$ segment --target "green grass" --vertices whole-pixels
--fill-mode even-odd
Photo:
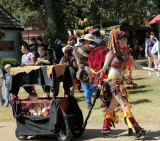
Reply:
[[[130,89],[130,93],[129,100],[132,106],[131,110],[137,121],[141,123],[154,124],[160,125],[160,109],[159,111],[160,105],[160,86],[159,88],[160,83],[160,79],[156,76],[155,72],[152,73],[152,76],[148,77],[148,71],[139,70],[135,70],[132,75],[134,79],[133,79],[138,85],[138,87],[133,89],[133,88]],[[101,106],[101,101],[98,99],[93,110],[89,120],[87,124],[102,124],[103,122],[102,112],[102,108],[97,108]],[[0,122],[12,122],[16,120],[13,118],[11,106],[7,107],[1,106],[0,109]],[[75,97],[77,98],[79,105],[83,112],[84,118],[85,118],[88,112],[87,105],[84,98],[84,94],[82,93],[75,93]],[[25,98],[29,95],[22,89],[21,88],[19,95],[20,98]],[[43,96],[42,89],[40,86],[36,86],[37,94],[38,92],[39,96]],[[147,64],[147,60],[139,60],[136,62],[138,62],[146,66]],[[63,91],[61,86],[60,91],[60,96],[63,96]],[[4,90],[3,92],[3,97],[4,95]],[[123,122],[123,120],[120,121]]]

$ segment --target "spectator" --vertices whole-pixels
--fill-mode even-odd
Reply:
[[[27,43],[28,42],[23,42],[22,45],[21,49],[22,53],[24,53],[23,57],[22,55],[21,66],[34,66],[35,64],[35,55],[31,52],[29,52],[29,47]]]
[[[100,33],[100,29],[96,28],[90,33],[94,36],[95,40],[95,42],[100,46],[106,46],[106,43],[105,42],[101,37]]]
[[[77,36],[71,35],[70,37],[69,35],[68,42],[67,41],[68,45],[62,48],[63,54],[65,52],[65,48],[68,47],[70,47],[74,49],[75,47],[76,42],[77,44]]]
[[[73,55],[73,48],[69,47],[66,47],[64,54],[64,55],[60,61],[60,64],[68,63],[69,64],[69,68],[73,83],[73,87],[71,87],[71,95],[74,96],[75,87],[76,81],[76,77],[77,65],[75,57]]]
[[[148,59],[148,67],[151,68],[152,68],[152,64],[153,60],[151,53],[152,48],[155,43],[156,43],[157,39],[154,35],[154,32],[151,32],[149,37],[150,38],[146,40],[145,45],[145,57],[149,58]],[[149,76],[151,76],[152,75],[150,70],[149,72]]]
[[[29,50],[34,53],[35,57],[36,55],[37,49],[37,45],[36,38],[31,38],[31,44],[29,46]]]
[[[54,52],[53,51],[54,58],[56,61],[56,63],[59,63],[64,54],[62,51],[63,46],[61,44],[61,39],[56,39],[55,42],[55,44],[53,48]]]
[[[9,73],[10,71],[11,65],[10,64],[6,64],[4,68],[5,68],[6,72],[7,72],[4,77],[5,81],[5,107],[8,107],[9,103],[9,100],[11,104],[11,99],[13,98],[13,94],[9,92],[11,91],[9,91],[10,85],[10,79],[11,77]],[[10,97],[10,101],[9,99]]]
[[[3,72],[1,68],[0,69],[0,106],[4,105],[3,104],[3,99],[2,92],[3,80]]]
[[[37,37],[37,54],[38,56],[35,57],[38,58],[39,56],[38,51],[38,47],[41,46],[42,46],[46,49],[44,50],[47,50],[47,45],[43,43],[43,41],[42,37],[38,36],[40,37]]]
[[[46,51],[44,47],[43,46],[39,46],[38,51],[40,57],[36,59],[38,60],[37,61],[35,65],[42,65],[40,66],[47,65],[51,65],[52,64],[52,60],[49,54],[46,54]],[[43,90],[45,94],[45,97],[49,97],[50,95],[50,86],[46,85],[42,85]]]
[[[28,42],[23,42],[22,45],[21,49],[22,53],[24,53],[24,55],[22,57],[21,62],[21,66],[34,66],[35,64],[35,55],[31,52],[29,52],[29,47],[27,43]],[[35,92],[35,88],[36,87],[32,86],[32,91]]]
[[[139,47],[138,49],[139,45],[138,47],[138,41],[135,39],[133,39],[133,56],[134,60],[137,60],[139,56]]]
[[[93,85],[94,82],[93,81],[90,77],[89,74],[88,57],[89,53],[90,55],[91,50],[92,50],[98,46],[95,42],[94,36],[91,34],[87,34],[83,36],[84,44],[84,45],[80,47],[76,47],[73,52],[76,58],[77,62],[79,68],[76,75],[77,79],[79,79],[81,82],[82,87],[84,91],[85,98],[88,105],[87,107],[89,110],[92,106],[91,99],[92,94],[95,92],[95,87]]]
[[[155,62],[155,68],[158,68],[158,72],[156,72],[157,75],[160,79],[160,43],[158,40],[154,45],[151,51],[152,56]],[[158,53],[158,58],[157,56]]]

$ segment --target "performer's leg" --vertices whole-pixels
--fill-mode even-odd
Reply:
[[[122,98],[121,94],[118,92],[115,96],[114,92],[113,95],[118,102],[121,106],[123,109],[123,115],[126,120],[127,124],[129,128],[129,129],[134,128],[136,132],[138,138],[139,137],[142,135],[144,135],[149,131],[143,130],[143,127],[142,129],[134,118],[132,113],[130,111],[130,104],[128,102],[126,98]]]
[[[109,108],[105,110],[104,111],[105,118],[104,119],[103,129],[102,133],[104,137],[113,137],[111,134],[111,128],[110,130],[111,125],[112,121],[113,123],[115,119],[113,118],[115,118],[114,115],[115,117],[114,113],[115,109],[118,105],[118,103],[116,99],[114,98],[116,97],[112,97],[110,103]]]

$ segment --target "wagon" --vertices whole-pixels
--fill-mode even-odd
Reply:
[[[12,100],[12,109],[14,118],[16,118],[17,127],[15,133],[16,137],[20,140],[26,140],[28,136],[51,135],[56,135],[59,141],[69,141],[71,138],[71,134],[78,137],[82,135],[84,131],[82,127],[83,125],[83,115],[81,110],[78,105],[77,100],[72,96],[70,96],[70,87],[73,85],[69,70],[69,66],[66,64],[61,65],[43,66],[33,66],[19,67],[11,68],[10,72],[11,76],[11,80],[10,91],[14,96]],[[29,101],[28,98],[24,99],[19,99],[18,95],[20,87],[23,87],[29,95],[32,91],[32,85],[46,85],[50,86],[54,97],[38,97],[38,101]],[[39,107],[42,109],[48,110],[48,112],[38,115],[31,115],[29,111],[26,110],[27,105],[31,105],[28,107],[31,108],[33,104],[36,108]],[[59,88],[60,82],[63,82],[63,86],[64,90],[66,96],[62,97],[58,97],[59,93]]]

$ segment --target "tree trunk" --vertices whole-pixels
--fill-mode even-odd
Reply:
[[[51,32],[55,31],[54,30],[54,23],[53,10],[53,0],[43,0],[43,1],[45,8],[46,16],[48,21],[48,25]]]

